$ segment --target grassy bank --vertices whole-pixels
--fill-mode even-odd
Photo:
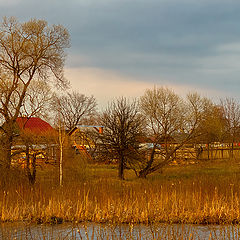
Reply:
[[[240,223],[240,171],[238,161],[226,161],[204,162],[194,165],[170,166],[163,169],[163,172],[154,175],[145,180],[137,179],[131,171],[126,172],[127,180],[121,182],[117,178],[117,170],[115,166],[103,165],[91,165],[87,167],[80,173],[66,173],[67,178],[65,178],[65,182],[63,187],[57,186],[57,178],[56,169],[49,169],[39,173],[39,177],[34,188],[30,187],[24,177],[9,177],[9,182],[1,186],[0,195],[0,221],[20,221],[24,220],[39,223],[60,223],[64,221],[79,222],[86,221],[116,223],[184,223],[205,224],[214,223],[219,224]]]

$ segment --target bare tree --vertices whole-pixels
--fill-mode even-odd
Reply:
[[[233,156],[233,152],[234,142],[240,139],[240,104],[235,99],[231,98],[227,98],[223,100],[221,100],[221,104],[223,111],[223,115],[226,122],[226,134],[229,142],[230,140],[232,147],[232,158]]]
[[[65,127],[69,130],[73,129],[75,127],[79,124],[84,122],[88,122],[88,121],[96,112],[96,105],[97,107],[96,99],[92,96],[89,97],[79,93],[80,92],[73,91],[71,92],[67,92],[65,95],[55,96],[53,100],[53,106],[54,108],[60,115],[61,120],[64,122]]]
[[[0,92],[1,96],[0,103],[0,114],[3,121],[1,128],[4,134],[4,148],[3,150],[6,168],[9,168],[11,161],[11,148],[14,136],[14,124],[21,111],[27,91],[32,81],[42,80],[46,81],[52,79],[49,77],[53,76],[57,85],[63,87],[67,85],[67,81],[63,78],[63,69],[65,56],[64,49],[69,46],[69,36],[68,32],[63,26],[59,25],[48,26],[47,21],[33,19],[27,22],[20,23],[14,18],[4,18],[0,28]]]
[[[64,148],[67,144],[67,137],[66,130],[69,131],[75,128],[79,124],[88,122],[96,111],[96,99],[92,96],[88,97],[75,91],[71,91],[63,95],[59,95],[55,94],[53,97],[51,105],[52,110],[55,117],[55,124],[58,130],[58,137],[57,142],[59,146],[60,155],[59,164],[59,178],[61,187],[63,184],[63,176],[64,154]]]
[[[151,139],[153,146],[151,151],[150,158],[143,163],[139,172],[139,176],[144,178],[149,174],[160,169],[174,159],[176,151],[181,148],[184,144],[189,142],[197,136],[198,134],[197,130],[201,120],[204,103],[204,100],[199,97],[198,94],[188,94],[186,102],[182,99],[170,89],[162,87],[160,88],[148,89],[141,98],[141,107],[143,114],[147,117],[148,133],[150,139]],[[162,160],[155,158],[156,150],[158,150]]]
[[[124,170],[126,167],[128,161],[131,161],[131,157],[134,152],[138,150],[139,146],[139,137],[142,136],[143,126],[143,117],[140,115],[137,101],[130,102],[125,98],[123,97],[111,102],[107,108],[103,113],[101,117],[101,123],[104,127],[103,134],[99,135],[103,144],[105,145],[108,154],[111,154],[118,162],[118,175],[120,179],[124,179]]]

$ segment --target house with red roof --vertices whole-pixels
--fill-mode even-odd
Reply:
[[[34,158],[34,161],[37,161],[37,163],[56,163],[57,147],[56,139],[57,131],[48,123],[40,118],[36,117],[18,117],[16,120],[15,129],[16,137],[12,149],[13,160],[13,164],[19,163],[25,165],[25,159],[27,159],[26,161],[31,163],[32,162],[31,158]]]

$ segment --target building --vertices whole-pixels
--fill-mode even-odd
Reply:
[[[20,164],[25,167],[26,162],[30,160],[30,164],[34,159],[38,164],[39,162],[46,163],[52,163],[52,164],[56,163],[57,155],[57,132],[50,124],[43,120],[37,117],[33,117],[29,118],[25,117],[20,117],[16,119],[15,129],[16,137],[13,144],[12,149],[12,164]]]

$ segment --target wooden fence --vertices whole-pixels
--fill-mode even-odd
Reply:
[[[223,159],[227,159],[231,158],[236,159],[240,159],[240,147],[238,146],[236,147],[218,147],[190,148],[183,148],[179,150],[177,150],[175,155],[176,159],[177,160],[181,159],[182,160],[206,160]]]
[[[197,160],[208,160],[227,159],[231,159],[229,158],[236,159],[240,159],[240,148],[239,146],[215,147],[207,146],[205,147],[184,147],[176,151],[173,157],[175,161],[179,162],[186,161],[190,162],[194,162]],[[164,160],[164,154],[162,155],[160,151],[156,153],[155,157],[160,160]]]

